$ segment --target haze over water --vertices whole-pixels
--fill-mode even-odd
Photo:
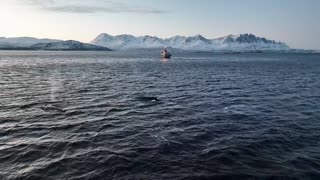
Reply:
[[[320,79],[320,54],[274,54],[270,53],[250,54],[175,53],[173,59],[165,60],[159,59],[159,52],[127,53],[119,52],[11,52],[1,51],[0,59],[0,179],[194,179],[219,177],[224,178],[287,178],[318,179],[320,175]],[[155,101],[156,96],[160,101]]]

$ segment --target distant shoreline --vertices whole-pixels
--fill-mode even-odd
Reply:
[[[264,54],[268,53],[281,54],[320,54],[320,52],[312,50],[295,50],[295,49],[287,51],[267,51],[269,50],[263,51],[260,50],[256,51],[222,51],[224,50],[218,51],[220,50],[214,51],[199,51],[183,50],[177,49],[172,53],[175,54],[184,53],[205,54],[220,54],[231,55],[252,54]],[[138,49],[118,50],[114,50],[108,49],[110,50],[98,49],[41,49],[27,48],[20,47],[22,48],[0,48],[0,52],[9,51],[18,51],[39,52],[73,52],[71,51],[80,52],[114,52],[125,53],[136,52],[143,53],[147,51],[148,52],[152,52],[156,53],[158,51],[155,49]]]
[[[41,49],[25,48],[0,48],[0,51],[102,51],[109,52],[114,50],[106,50],[98,49],[94,50],[90,49]]]

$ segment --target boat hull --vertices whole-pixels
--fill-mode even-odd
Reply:
[[[171,54],[169,55],[161,55],[162,58],[167,58],[167,59],[171,58]]]
[[[167,53],[168,54],[161,54],[161,58],[171,58],[171,54]]]

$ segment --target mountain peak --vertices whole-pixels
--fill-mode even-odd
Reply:
[[[209,43],[209,41],[211,40],[207,39],[201,35],[199,34],[197,34],[197,35],[189,37],[186,38],[185,42],[188,43],[195,41],[202,41],[208,43]]]
[[[107,33],[102,33],[98,36],[113,36]]]
[[[200,40],[206,39],[207,40],[205,37],[200,34],[197,34],[192,37],[196,39],[202,39]]]
[[[109,37],[113,37],[112,36],[106,33],[102,33],[98,35],[97,38]]]
[[[135,37],[135,36],[128,34],[121,34],[119,35],[115,36],[117,37]]]

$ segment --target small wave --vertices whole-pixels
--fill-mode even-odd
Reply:
[[[43,105],[45,106],[40,106],[40,110],[41,109],[45,111],[55,111],[62,112],[63,113],[67,111],[59,107],[52,105]]]

